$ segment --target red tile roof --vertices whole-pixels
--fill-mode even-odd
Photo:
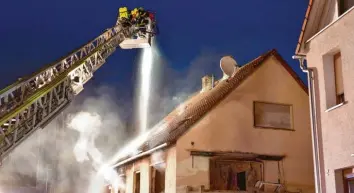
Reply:
[[[241,83],[261,66],[265,60],[272,56],[276,57],[282,65],[297,82],[302,89],[307,93],[307,88],[301,80],[288,64],[282,58],[275,49],[274,49],[262,55],[245,65],[241,67],[235,72],[233,76],[226,80],[220,81],[218,83],[214,88],[209,91],[196,94],[177,108],[164,118],[163,123],[154,128],[147,141],[141,148],[144,151],[155,147],[164,143],[172,144],[182,135],[195,123],[199,120],[223,99],[233,90],[238,87]],[[182,112],[178,113],[180,109]]]

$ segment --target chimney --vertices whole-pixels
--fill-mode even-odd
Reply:
[[[212,75],[213,76],[205,75],[207,76],[202,77],[202,91],[200,92],[208,91],[206,90],[211,90],[214,86],[214,76]]]

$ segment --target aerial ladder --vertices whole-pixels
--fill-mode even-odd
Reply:
[[[151,46],[152,39],[156,33],[156,22],[153,13],[140,8],[130,12],[126,7],[119,8],[119,15],[115,26],[106,30],[100,35],[78,49],[75,50],[66,56],[43,68],[30,76],[22,78],[0,91],[0,161],[5,157],[16,147],[36,130],[44,127],[69,105],[75,96],[79,94],[83,89],[84,84],[92,78],[94,73],[105,63],[107,58],[115,51],[118,46],[123,49],[146,48]]]

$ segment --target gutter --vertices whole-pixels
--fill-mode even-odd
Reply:
[[[309,19],[310,13],[312,9],[313,1],[315,0],[309,0],[309,4],[306,12],[304,21],[302,27],[298,42],[295,53],[298,54],[300,50],[301,45],[303,41],[304,35],[306,34],[304,34],[307,24],[307,23]]]
[[[112,167],[113,168],[121,166],[127,163],[135,160],[142,157],[150,154],[167,146],[168,144],[169,143],[166,143],[162,144],[158,146],[147,151],[143,152],[139,154],[124,160],[110,167]]]
[[[313,68],[308,68],[304,63],[305,59],[306,61],[306,56],[302,55],[295,55],[291,58],[295,59],[299,59],[300,67],[303,72],[307,73],[308,85],[309,95],[310,113],[311,125],[312,141],[313,157],[314,167],[314,171],[315,185],[316,193],[322,193],[322,183],[320,167],[319,141],[318,136],[318,131],[316,105],[315,98],[314,79],[314,75]]]

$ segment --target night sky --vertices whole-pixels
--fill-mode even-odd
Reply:
[[[218,70],[219,57],[225,54],[232,54],[240,65],[275,47],[283,57],[295,70],[304,81],[306,76],[300,71],[298,61],[292,60],[307,6],[309,0],[254,0],[250,1],[240,0],[181,0],[175,1],[147,0],[40,0],[11,0],[2,2],[0,8],[0,43],[1,67],[0,86],[4,87],[22,76],[35,71],[45,64],[55,60],[100,34],[105,29],[111,27],[115,24],[119,6],[127,6],[131,8],[141,6],[157,12],[157,17],[160,33],[157,38],[159,48],[164,58],[166,67],[175,72],[184,72],[188,68],[195,63],[206,63],[213,65]],[[138,50],[124,50],[118,49],[103,67],[97,72],[94,80],[89,83],[87,91],[101,85],[109,85],[115,88],[118,92],[116,96],[126,104],[132,104],[131,98],[134,94],[134,86],[136,82],[136,74]],[[167,82],[183,78],[171,75]],[[203,69],[205,64],[201,64],[195,68]],[[200,81],[200,77],[196,77],[195,81]],[[183,73],[178,74],[183,77]]]

